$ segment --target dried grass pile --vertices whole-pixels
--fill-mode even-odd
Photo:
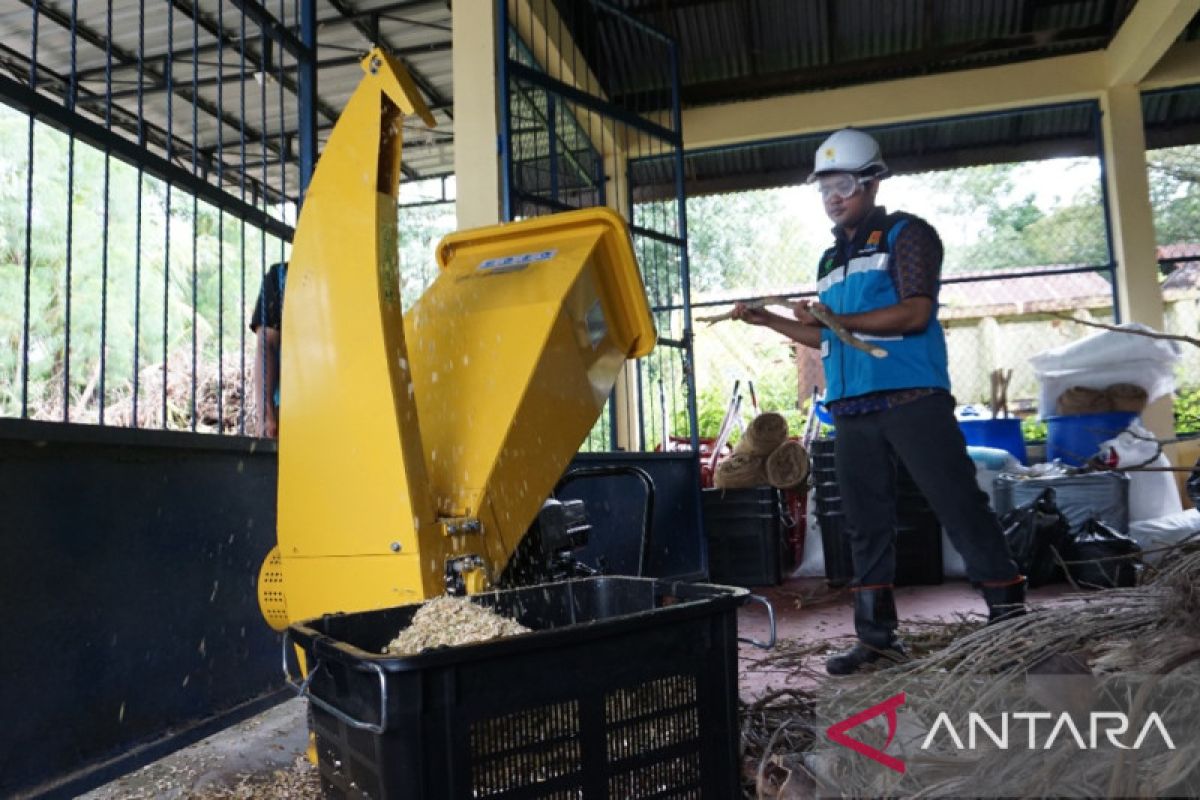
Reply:
[[[403,656],[414,655],[427,649],[475,643],[529,632],[530,629],[509,618],[503,616],[464,597],[441,596],[428,601],[416,612],[410,625],[402,630],[384,649],[386,654]]]
[[[861,711],[904,691],[907,699],[898,740],[926,735],[935,722],[927,709],[999,709],[1017,695],[1047,708],[1062,707],[1077,713],[1101,699],[1128,702],[1131,715],[1152,691],[1161,705],[1163,719],[1189,719],[1200,704],[1200,548],[1181,547],[1141,586],[1071,595],[1037,608],[1027,616],[989,627],[963,618],[940,632],[929,627],[923,640],[905,632],[917,658],[853,679],[831,679],[819,674],[818,652],[828,648],[829,642],[786,648],[770,658],[779,663],[792,663],[812,678],[812,690],[776,692],[743,710],[743,752],[754,782],[747,786],[747,797],[794,798],[829,793],[845,796],[976,796],[999,793],[1011,796],[1163,796],[1200,783],[1200,735],[1175,740],[1176,749],[1116,758],[1085,758],[1073,747],[1045,750],[980,748],[967,754],[930,748],[908,757],[908,775],[894,773],[843,747],[816,747],[828,726],[843,719],[825,715],[840,703]]]
[[[237,433],[244,421],[247,434],[256,434],[255,401],[243,397],[243,390],[253,396],[252,366],[247,366],[247,374],[243,377],[238,363],[227,360],[221,373],[215,364],[202,362],[198,367],[195,378],[195,413],[197,431]],[[191,428],[193,383],[190,354],[172,354],[166,374],[166,427],[170,429]],[[163,427],[163,368],[161,363],[144,367],[139,373],[136,427],[155,428]],[[128,395],[105,408],[105,424],[131,427],[134,423],[133,397]]]

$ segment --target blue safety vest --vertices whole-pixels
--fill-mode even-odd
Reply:
[[[843,344],[829,329],[822,329],[821,353],[827,382],[826,402],[887,390],[924,387],[950,389],[944,331],[936,319],[936,305],[927,328],[919,332],[893,336],[856,335],[886,349],[889,356],[881,359]],[[900,301],[889,271],[895,239],[907,224],[928,224],[913,215],[902,213],[884,214],[881,210],[868,217],[851,243],[839,243],[825,252],[821,259],[818,274],[818,299],[836,314],[854,314],[889,306]]]

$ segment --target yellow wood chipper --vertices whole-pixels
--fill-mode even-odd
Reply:
[[[627,230],[619,215],[604,209],[583,210],[451,234],[437,247],[438,277],[406,314],[401,305],[397,220],[402,118],[416,114],[432,126],[433,119],[402,65],[377,49],[362,61],[365,74],[330,135],[305,196],[290,259],[282,344],[277,545],[262,567],[259,596],[264,615],[274,628],[332,612],[350,612],[414,603],[451,590],[475,592],[494,586],[603,408],[624,362],[649,353],[657,338]]]

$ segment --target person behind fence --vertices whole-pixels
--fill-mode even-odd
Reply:
[[[257,336],[255,367],[256,404],[257,430],[260,436],[278,439],[280,391],[280,351],[282,320],[282,307],[288,267],[286,262],[272,264],[265,274],[250,322],[250,328]]]
[[[832,133],[819,147],[809,182],[817,185],[827,214],[834,223],[834,245],[820,257],[817,274],[819,309],[859,337],[888,351],[884,359],[848,346],[810,312],[811,302],[799,302],[790,318],[745,303],[735,306],[734,317],[750,324],[766,326],[802,344],[820,350],[827,383],[826,404],[834,416],[836,473],[845,512],[851,525],[855,645],[825,662],[829,674],[847,675],[880,658],[903,659],[907,652],[896,634],[898,620],[893,591],[896,562],[896,461],[903,464],[930,504],[966,563],[968,576],[983,593],[991,622],[1025,613],[1025,581],[1012,558],[998,519],[975,481],[975,468],[954,415],[955,401],[951,395],[944,333],[936,317],[943,247],[933,226],[909,213],[888,211],[874,202],[887,168],[876,140],[864,132],[849,128]]]

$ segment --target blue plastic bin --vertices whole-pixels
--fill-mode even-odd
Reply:
[[[1014,418],[1002,419],[959,419],[959,425],[969,446],[986,447],[1002,449],[1010,453],[1023,464],[1028,464],[1027,455],[1021,428],[1021,420]]]
[[[1080,466],[1099,451],[1101,443],[1118,435],[1138,416],[1135,412],[1107,412],[1105,413],[1053,416],[1046,418],[1047,428],[1046,461],[1058,459],[1067,464]]]

